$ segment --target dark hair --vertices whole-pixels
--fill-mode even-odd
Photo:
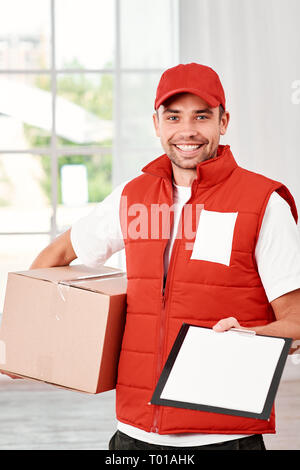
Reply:
[[[220,104],[219,107],[219,119],[221,122],[221,119],[225,111],[225,110],[222,104]]]

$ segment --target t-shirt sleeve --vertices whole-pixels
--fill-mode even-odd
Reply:
[[[270,303],[278,297],[296,289],[300,288],[300,234],[296,223],[292,215],[289,204],[276,192],[273,192],[268,202],[263,219],[255,251],[255,255],[259,274],[267,296]]]
[[[81,218],[71,225],[71,242],[74,250],[80,262],[91,267],[97,267],[104,264],[109,257],[114,253],[124,248],[124,242],[120,222],[119,212],[121,195],[124,187],[128,182],[126,181],[115,188],[104,200],[97,204],[94,208],[88,215]]]

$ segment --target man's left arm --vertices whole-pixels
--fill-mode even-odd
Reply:
[[[300,241],[298,228],[290,210],[290,205],[275,191],[270,197],[265,211],[257,244],[255,250],[255,256],[257,263],[258,271],[268,299],[274,311],[275,321],[263,326],[258,326],[250,328],[260,334],[293,338],[300,351]],[[223,319],[212,328],[216,331],[224,331],[233,327],[242,328],[236,318],[231,317]],[[290,352],[295,352],[294,346]]]
[[[266,325],[247,328],[244,329],[253,330],[258,334],[293,338],[298,346],[291,349],[290,354],[300,349],[300,289],[295,290],[287,293],[277,298],[270,302],[274,312],[276,320]],[[243,328],[239,323],[237,319],[233,317],[230,317],[220,320],[217,324],[213,326],[213,329],[218,332],[229,330],[231,328]]]

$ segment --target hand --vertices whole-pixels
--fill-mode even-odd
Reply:
[[[22,379],[22,377],[16,376],[7,372],[0,370],[0,373],[4,375],[6,375],[13,379]]]
[[[299,355],[300,353],[300,340],[297,340],[293,341],[290,349],[289,354],[295,354]]]
[[[239,323],[236,318],[232,317],[228,317],[221,320],[217,323],[214,325],[212,329],[217,332],[223,332],[228,330],[232,328],[238,328],[242,329],[241,325]]]

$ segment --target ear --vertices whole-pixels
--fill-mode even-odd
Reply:
[[[225,133],[226,133],[230,118],[230,115],[228,111],[225,111],[222,116],[220,123],[220,133],[221,135],[225,135]]]
[[[156,113],[154,113],[153,116],[153,120],[155,131],[157,137],[160,137],[159,126],[158,118]]]

